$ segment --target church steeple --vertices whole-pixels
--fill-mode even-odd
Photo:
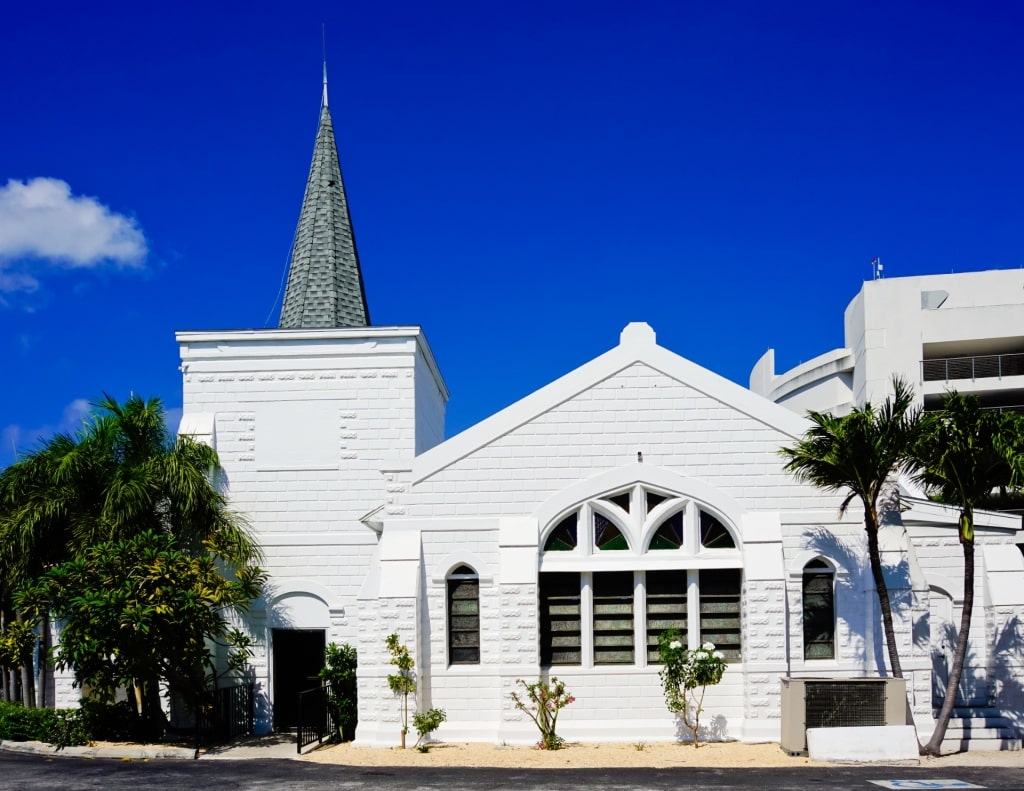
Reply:
[[[321,115],[312,161],[293,247],[279,328],[328,328],[369,326],[370,320],[353,228],[350,216],[327,98],[327,75],[325,62]]]

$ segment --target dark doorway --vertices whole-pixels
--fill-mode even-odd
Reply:
[[[325,640],[325,630],[296,630],[274,629],[272,633],[274,709],[274,728],[279,731],[294,729],[298,724],[297,698],[299,692],[320,686],[319,672],[324,666]]]

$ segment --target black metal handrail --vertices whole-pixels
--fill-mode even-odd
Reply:
[[[303,748],[312,744],[321,742],[337,730],[328,703],[333,691],[330,684],[300,692],[298,696],[297,719],[297,752],[301,753]]]
[[[930,359],[921,361],[922,381],[943,381],[988,378],[1001,378],[1007,376],[1024,376],[1024,353],[971,356]]]
[[[213,700],[208,706],[198,706],[195,715],[196,745],[201,746],[227,742],[240,736],[253,734],[254,725],[254,683],[249,683],[213,690]]]

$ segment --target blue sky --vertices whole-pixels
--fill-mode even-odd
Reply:
[[[160,396],[171,411],[182,405],[174,330],[276,326],[281,285],[313,146],[320,100],[321,22],[326,25],[331,104],[374,324],[423,325],[451,391],[447,432],[456,433],[610,347],[627,321],[648,321],[663,345],[742,384],[764,349],[775,347],[780,371],[842,344],[842,313],[879,255],[888,277],[1024,265],[1023,61],[1019,44],[1024,6],[1015,2],[606,2],[599,0],[393,2],[375,3],[17,3],[6,9],[0,38],[0,253],[0,467],[52,431],[73,427],[100,394]]]

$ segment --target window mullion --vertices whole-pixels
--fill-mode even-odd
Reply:
[[[577,544],[581,553],[587,556],[592,555],[594,551],[594,523],[593,510],[588,504],[584,504],[580,510],[579,515],[579,520],[577,526]]]
[[[634,571],[634,606],[633,610],[634,624],[634,660],[636,667],[647,667],[647,606],[645,580],[645,573],[641,571]]]
[[[581,666],[585,668],[594,668],[593,656],[593,577],[592,572],[581,572],[580,576],[581,584],[581,599],[580,603],[581,615]]]
[[[688,649],[693,650],[701,646],[700,623],[699,570],[691,569],[687,571],[687,621]]]
[[[686,504],[684,510],[683,533],[684,538],[683,547],[683,551],[687,554],[697,554],[700,550],[699,509],[695,501],[689,500]]]

